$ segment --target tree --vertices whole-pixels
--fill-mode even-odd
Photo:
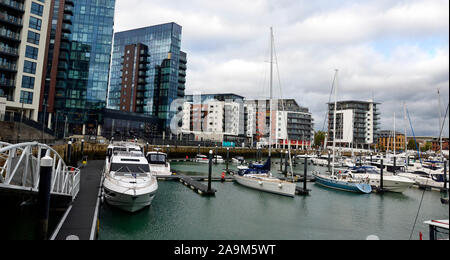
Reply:
[[[426,152],[432,149],[432,143],[428,142],[421,148],[422,153],[423,152]]]
[[[314,145],[317,147],[321,146],[324,142],[325,141],[326,133],[322,131],[319,131],[315,133],[314,141]]]
[[[416,144],[417,143],[413,140],[409,140],[407,148],[409,149],[407,150],[415,150],[417,149]]]

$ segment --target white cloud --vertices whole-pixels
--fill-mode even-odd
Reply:
[[[437,121],[437,88],[441,89],[443,111],[448,103],[449,85],[449,0],[391,0],[361,1],[351,0],[339,1],[279,0],[179,1],[155,0],[151,1],[117,0],[116,13],[116,31],[138,28],[173,21],[183,26],[182,49],[188,53],[187,92],[200,91],[207,93],[218,92],[232,92],[251,98],[268,96],[269,27],[274,25],[278,62],[284,96],[296,98],[299,103],[310,108],[314,115],[317,129],[321,129],[335,68],[340,70],[340,98],[366,100],[372,98],[381,103],[382,128],[392,128],[393,111],[403,112],[401,102],[407,102],[417,133],[421,135],[435,134],[431,122]]]

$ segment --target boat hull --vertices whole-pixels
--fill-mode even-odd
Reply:
[[[369,184],[359,183],[351,183],[343,181],[335,180],[319,175],[315,175],[316,183],[317,184],[326,187],[338,190],[347,191],[351,192],[358,193],[368,194],[372,192],[372,188]]]
[[[295,197],[296,188],[296,184],[294,183],[271,181],[266,181],[255,178],[252,178],[236,175],[234,177],[237,183],[244,186],[261,191],[267,192],[284,196],[291,197]]]
[[[139,196],[132,196],[127,194],[117,193],[111,190],[105,189],[105,198],[106,202],[110,205],[118,208],[125,211],[132,213],[139,211],[151,205],[156,193],[156,191],[152,193],[148,194],[143,194]]]
[[[128,188],[116,185],[112,182],[105,180],[103,186],[103,192],[105,200],[109,205],[113,206],[125,211],[132,213],[139,211],[146,207],[150,206],[153,200],[158,189],[158,186],[156,182],[149,186],[148,187],[140,188],[136,190],[132,188]]]
[[[398,176],[384,176],[383,179],[383,190],[385,191],[398,193],[402,193],[413,186],[414,185],[414,181],[410,180],[410,179]],[[381,187],[381,176],[377,175],[369,174],[370,175],[364,174],[366,175],[357,175],[356,179],[357,178],[365,179],[369,178],[369,182],[372,187],[379,188]]]

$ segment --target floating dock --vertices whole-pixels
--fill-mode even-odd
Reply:
[[[98,230],[98,213],[100,201],[102,172],[104,161],[90,161],[85,168],[81,168],[81,188],[79,193],[73,204],[68,208],[56,229],[50,239],[53,240],[95,240]]]
[[[200,195],[204,195],[208,196],[215,195],[215,194],[217,191],[217,190],[210,188],[212,189],[208,189],[208,186],[201,183],[197,181],[190,177],[184,176],[179,176],[179,181],[184,184],[184,185],[189,187],[193,190],[200,194]]]

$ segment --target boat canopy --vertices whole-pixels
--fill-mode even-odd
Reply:
[[[167,155],[163,153],[148,153],[147,155],[147,159],[149,164],[166,164],[167,162]]]
[[[271,159],[269,158],[264,165],[258,164],[250,164],[248,167],[248,168],[240,170],[239,173],[241,176],[249,174],[266,174],[270,172],[271,166]]]

